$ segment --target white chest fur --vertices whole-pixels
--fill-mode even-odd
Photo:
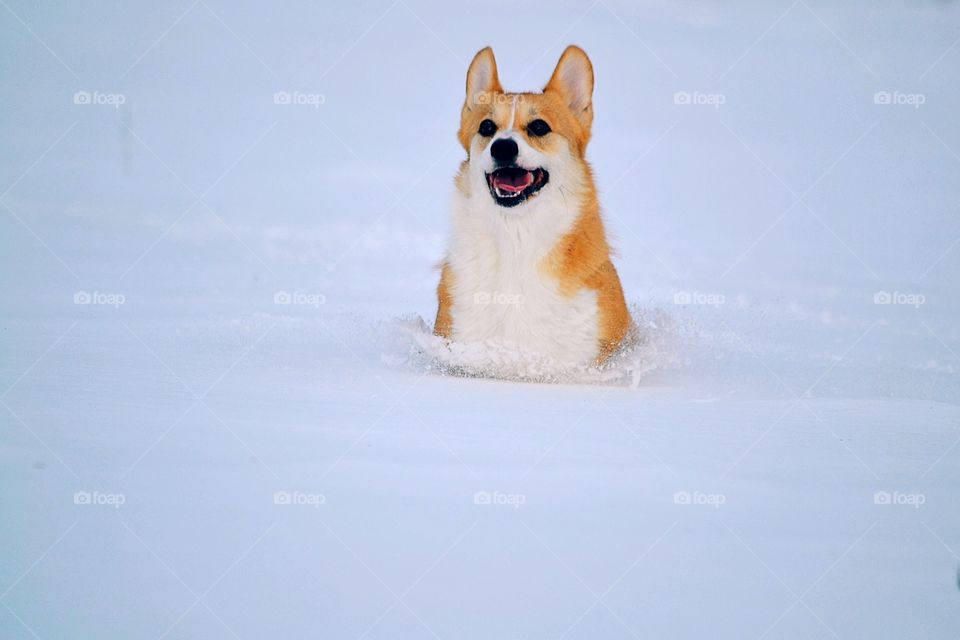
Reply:
[[[599,349],[599,315],[595,291],[583,290],[571,297],[563,295],[555,278],[541,269],[542,261],[574,224],[580,205],[551,184],[529,202],[510,209],[497,206],[490,197],[484,183],[472,184],[471,195],[456,193],[453,205],[453,229],[447,260],[452,273],[452,338],[459,342],[488,341],[536,353],[561,363],[589,364],[597,357]]]

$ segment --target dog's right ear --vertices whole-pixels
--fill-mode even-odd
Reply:
[[[465,105],[468,109],[475,105],[483,103],[485,95],[489,93],[502,93],[503,89],[499,81],[495,57],[491,48],[487,47],[478,52],[473,59],[468,69],[466,81],[466,96]]]
[[[589,137],[593,117],[592,104],[592,95],[594,84],[594,77],[592,65],[586,53],[581,48],[571,45],[566,48],[558,62],[550,80],[545,88],[545,92],[554,92],[564,101]]]

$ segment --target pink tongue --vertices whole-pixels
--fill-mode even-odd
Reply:
[[[532,184],[534,177],[532,172],[527,171],[514,177],[503,175],[496,175],[493,180],[494,186],[504,191],[519,192],[525,189]]]

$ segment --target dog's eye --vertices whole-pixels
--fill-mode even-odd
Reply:
[[[548,123],[541,119],[537,119],[527,124],[527,131],[530,135],[540,137],[538,136],[543,136],[551,132],[551,129]]]
[[[480,123],[478,131],[480,135],[487,137],[492,136],[497,130],[497,126],[493,121],[489,119],[485,119]]]

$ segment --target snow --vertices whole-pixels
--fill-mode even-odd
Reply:
[[[960,254],[959,7],[950,2],[621,2],[475,5],[404,0],[330,6],[296,1],[263,9],[215,0],[144,5],[8,2],[1,9],[0,287],[0,638],[947,638],[960,630],[960,464],[960,306],[956,288]],[[452,177],[462,156],[454,137],[467,61],[482,45],[493,45],[507,89],[539,87],[569,41],[586,48],[597,71],[595,136],[590,149],[625,291],[653,337],[613,379],[584,374],[558,384],[457,376],[429,336]]]
[[[449,375],[517,381],[575,384],[626,384],[637,387],[648,373],[671,363],[676,336],[669,317],[665,314],[634,306],[631,312],[633,325],[621,344],[602,365],[571,366],[515,343],[492,341],[450,341],[435,335],[430,325],[421,318],[400,320],[389,327],[388,333],[394,342],[384,355],[384,362],[395,365],[410,364],[414,370],[433,370]]]

